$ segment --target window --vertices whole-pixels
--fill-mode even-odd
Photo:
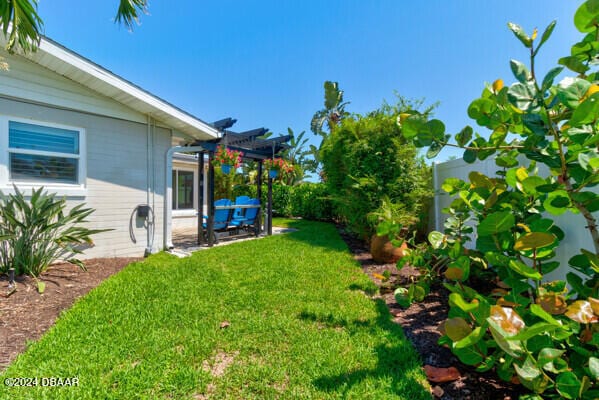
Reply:
[[[6,163],[8,170],[8,181],[18,183],[65,184],[72,185],[83,184],[85,178],[82,154],[83,131],[79,129],[30,123],[11,119],[7,121],[8,129],[8,158]]]
[[[193,194],[194,190],[194,171],[177,170],[173,170],[172,173],[173,178],[172,179],[173,184],[172,207],[175,210],[194,209],[194,204]]]

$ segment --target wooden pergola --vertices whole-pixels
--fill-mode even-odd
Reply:
[[[269,131],[264,128],[260,128],[238,133],[228,130],[235,124],[236,120],[231,118],[227,118],[210,124],[222,133],[219,138],[206,141],[196,141],[190,146],[200,146],[205,150],[198,152],[198,205],[203,209],[204,197],[204,165],[206,153],[208,159],[207,222],[206,245],[214,246],[214,219],[215,211],[214,200],[215,178],[213,161],[216,149],[220,145],[235,151],[239,151],[243,153],[242,161],[258,161],[257,182],[257,198],[262,199],[262,183],[263,161],[272,158],[289,147],[287,143],[291,138],[289,135],[266,139],[260,138]],[[267,234],[272,236],[272,178],[268,177],[267,214]],[[202,213],[199,214],[197,227],[198,245],[204,245],[204,231]],[[261,230],[262,223],[261,204],[258,214],[257,230]],[[257,235],[261,231],[256,231]]]

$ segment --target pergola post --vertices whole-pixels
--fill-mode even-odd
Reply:
[[[198,193],[197,206],[198,210],[197,229],[197,241],[198,245],[202,245],[204,241],[203,217],[204,211],[203,212],[204,196],[204,152],[200,152],[198,155]]]
[[[200,154],[201,160],[197,160],[200,171],[198,185],[200,192],[198,197],[200,214],[203,210],[204,197],[207,204],[207,216],[206,227],[204,229],[199,215],[198,220],[198,243],[213,246],[215,241],[214,223],[215,215],[215,208],[214,204],[215,190],[214,162],[215,152],[219,146],[223,146],[234,151],[239,151],[243,153],[243,157],[246,161],[253,160],[258,162],[257,193],[260,203],[255,230],[256,235],[264,232],[263,225],[269,225],[265,233],[272,236],[272,216],[273,208],[272,179],[268,178],[267,214],[264,218],[261,212],[265,209],[262,200],[263,193],[262,188],[263,181],[262,177],[264,169],[263,161],[274,157],[281,151],[290,147],[286,143],[292,139],[291,135],[265,139],[264,135],[269,131],[264,128],[260,128],[238,133],[227,130],[237,121],[231,118],[227,118],[216,122],[212,125],[222,133],[220,138],[203,141],[196,141],[192,145],[201,146],[208,155],[208,171],[206,186],[203,181],[205,174],[203,174],[204,154]],[[204,185],[206,190],[206,196],[204,196]]]
[[[210,150],[208,160],[208,208],[207,233],[208,237],[207,241],[210,248],[214,245],[214,218],[215,214],[214,201],[214,167],[213,162],[214,156],[214,152]]]
[[[273,179],[269,176],[268,181],[268,208],[267,215],[268,227],[268,231],[267,233],[269,236],[272,235],[272,183]]]
[[[263,160],[258,160],[257,181],[257,197],[261,204],[262,202],[262,182],[263,164]],[[261,207],[258,212],[258,222],[256,228],[255,226],[256,232],[256,236],[262,232],[262,214],[263,208]]]

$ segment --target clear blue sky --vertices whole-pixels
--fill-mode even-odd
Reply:
[[[456,132],[470,122],[466,112],[469,103],[479,95],[485,83],[501,78],[508,84],[514,81],[509,68],[510,57],[526,61],[527,53],[506,26],[509,21],[519,23],[530,33],[535,26],[541,31],[555,18],[558,22],[552,38],[544,47],[539,60],[538,73],[543,75],[561,57],[569,54],[570,46],[581,37],[572,25],[573,15],[580,2],[569,0],[430,0],[426,1],[388,0],[309,0],[299,1],[217,0],[150,1],[149,14],[142,16],[140,25],[131,32],[112,23],[118,1],[96,0],[40,0],[39,12],[44,21],[47,36],[168,101],[208,122],[231,116],[239,121],[234,128],[239,131],[265,126],[276,134],[284,134],[289,126],[296,132],[308,131],[312,114],[323,106],[323,81],[338,81],[352,112],[365,113],[378,107],[384,99],[391,102],[395,91],[409,98],[425,98],[428,103],[441,101],[435,115],[445,122],[449,132]],[[440,160],[454,153],[443,152]]]

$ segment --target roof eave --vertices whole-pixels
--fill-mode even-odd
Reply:
[[[207,140],[219,137],[219,132],[207,123],[146,91],[126,80],[48,38],[43,37],[36,52],[21,54],[26,58],[86,87],[96,92],[113,99],[141,113],[148,115],[161,122],[198,140]],[[114,97],[118,94],[118,100]]]

